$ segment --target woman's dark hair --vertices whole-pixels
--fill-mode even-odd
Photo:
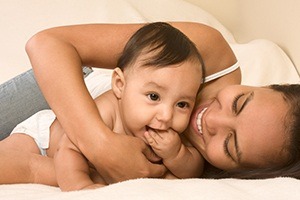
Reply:
[[[289,107],[285,121],[286,129],[288,136],[288,140],[285,149],[288,154],[288,160],[283,164],[279,164],[276,166],[272,166],[268,168],[258,169],[242,169],[227,171],[223,171],[216,169],[209,165],[208,166],[206,177],[215,178],[238,178],[247,179],[264,178],[287,177],[291,177],[295,178],[300,179],[300,84],[286,84],[282,85],[271,85],[267,87],[281,93],[284,99],[287,103]]]
[[[135,62],[140,55],[146,53],[153,53],[153,56],[149,57],[144,61],[143,66],[155,66],[162,67],[181,63],[187,60],[193,60],[197,62],[201,65],[202,71],[202,84],[204,81],[205,73],[204,69],[205,69],[203,61],[201,56],[193,42],[179,30],[164,22],[156,22],[147,24],[141,28],[130,38],[125,47],[119,59],[118,58],[117,66],[123,70],[126,67]]]

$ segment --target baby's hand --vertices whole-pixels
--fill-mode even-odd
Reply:
[[[171,159],[177,156],[182,144],[178,133],[171,129],[165,131],[149,129],[149,130],[145,132],[145,137],[148,143],[156,154],[163,159]]]

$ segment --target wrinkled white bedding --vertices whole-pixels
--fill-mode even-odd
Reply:
[[[57,188],[42,185],[30,184],[0,185],[0,199],[11,200],[40,199],[80,200],[93,199],[128,199],[132,200],[139,199],[170,199],[174,200],[179,199],[247,199],[251,200],[260,199],[300,199],[300,181],[295,179],[287,178],[275,178],[277,179],[259,180],[248,180],[226,179],[219,180],[197,179],[175,180],[149,179],[141,179],[126,181],[95,190],[68,192],[64,193]],[[257,40],[244,44],[237,44],[229,31],[212,16],[201,9],[182,0],[153,0],[149,1],[145,0],[99,0],[97,5],[91,5],[98,22],[141,22],[164,21],[188,21],[201,22],[214,27],[220,31],[232,47],[241,65],[243,77],[243,84],[262,85],[273,83],[299,83],[299,77],[292,63],[284,52],[275,44],[267,40]],[[102,90],[101,87],[109,88],[110,71],[97,69],[95,73],[87,78],[87,84],[93,96],[97,96]],[[40,6],[47,6],[47,1],[43,1]],[[85,1],[77,1],[85,5],[90,3]]]
[[[123,199],[138,200],[142,199],[145,200],[179,200],[186,199],[191,200],[195,199],[222,200],[247,200],[270,199],[274,200],[293,199],[300,199],[300,184],[299,180],[288,178],[274,178],[276,179],[258,180],[247,180],[225,179],[218,180],[204,179],[167,180],[159,179],[136,179],[118,183],[102,188],[91,190],[68,192],[62,192],[57,188],[43,185],[31,184],[9,185],[4,185],[0,187],[0,199],[11,200],[40,199],[47,200],[53,199],[58,200],[119,200]]]

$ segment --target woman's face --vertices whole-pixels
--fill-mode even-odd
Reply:
[[[287,144],[288,135],[286,135],[285,126],[285,120],[288,110],[288,106],[283,97],[280,93],[268,88],[262,88],[237,85],[226,87],[217,94],[216,98],[206,105],[198,105],[194,110],[189,127],[185,133],[191,142],[200,152],[206,160],[214,166],[223,170],[228,170],[236,168],[240,166],[255,167],[265,167],[283,161],[286,156],[286,152],[283,147]]]

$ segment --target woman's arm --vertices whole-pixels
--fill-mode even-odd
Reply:
[[[195,44],[203,59],[205,66],[206,76],[210,75],[225,69],[235,64],[237,60],[232,50],[229,45],[219,31],[211,27],[202,24],[196,23],[187,23],[173,22],[172,25],[176,27],[188,36]],[[224,87],[228,85],[237,84],[241,84],[241,73],[240,68],[227,75],[205,84],[199,96],[201,103],[214,98],[218,91]]]

